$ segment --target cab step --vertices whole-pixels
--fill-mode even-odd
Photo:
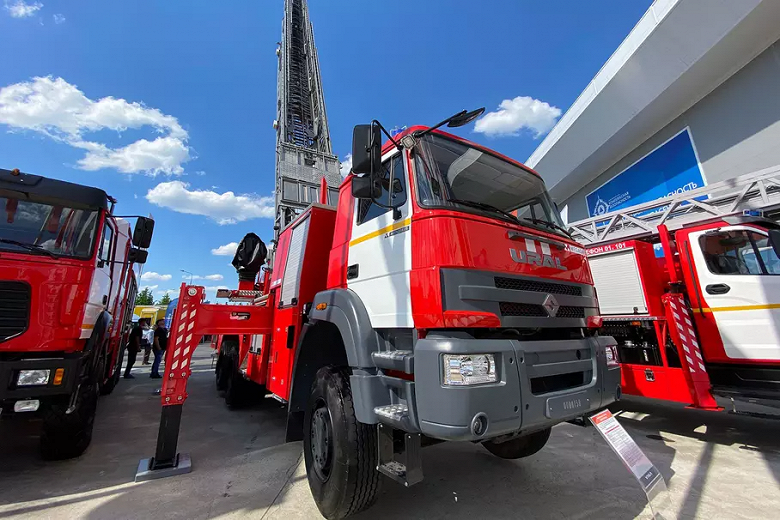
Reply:
[[[383,406],[375,407],[374,411],[380,423],[400,430],[415,432],[417,429],[414,425],[411,419],[407,404],[392,404]]]
[[[410,374],[414,374],[414,355],[412,350],[396,350],[394,351],[373,352],[371,356],[377,368],[388,370],[394,370]]]
[[[378,426],[378,462],[377,471],[408,487],[423,480],[423,475],[421,463],[421,434],[400,431],[381,423]],[[400,447],[400,452],[396,454],[396,446]],[[402,443],[400,438],[401,434],[403,436]]]

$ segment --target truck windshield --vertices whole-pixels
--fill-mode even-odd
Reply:
[[[91,257],[100,212],[94,210],[78,209],[28,200],[22,196],[18,198],[8,195],[0,195],[0,208],[4,208],[4,213],[0,215],[0,250],[41,254],[87,258]]]
[[[513,219],[510,213],[516,212],[517,217],[524,224],[562,234],[565,228],[558,211],[552,202],[542,180],[536,175],[518,166],[496,156],[447,138],[432,133],[425,135],[415,149],[415,165],[419,205],[426,207],[441,207],[482,214],[509,220]]]

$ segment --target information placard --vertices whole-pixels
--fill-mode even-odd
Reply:
[[[646,495],[651,509],[656,519],[672,518],[669,512],[671,508],[669,501],[665,482],[660,472],[652,463],[628,433],[608,409],[588,418],[639,483]]]

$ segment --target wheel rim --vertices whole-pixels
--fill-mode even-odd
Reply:
[[[332,435],[332,427],[329,413],[327,407],[324,402],[320,400],[316,403],[316,408],[312,416],[310,427],[310,440],[311,452],[314,470],[321,481],[327,481],[331,473],[333,440]]]

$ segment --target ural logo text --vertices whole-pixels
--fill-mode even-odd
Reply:
[[[510,256],[514,261],[519,263],[535,265],[539,267],[548,267],[560,270],[567,270],[567,268],[562,265],[559,258],[554,258],[553,256],[529,251],[517,250],[513,248],[510,248]]]

